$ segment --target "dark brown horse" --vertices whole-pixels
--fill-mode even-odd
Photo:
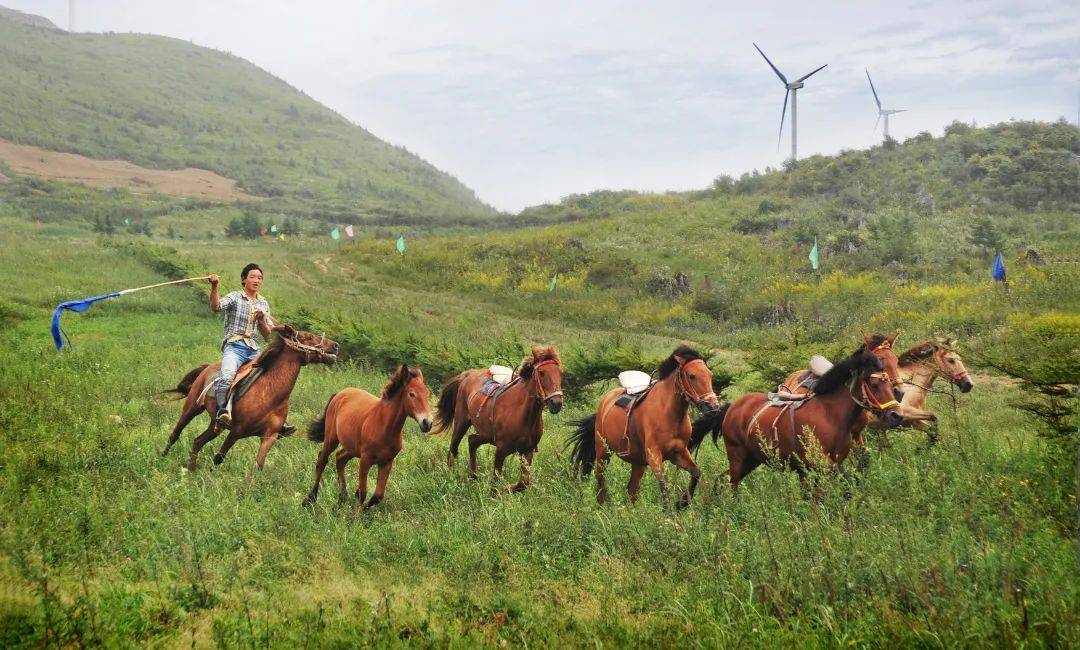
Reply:
[[[289,398],[301,368],[309,363],[334,363],[339,346],[332,340],[304,331],[298,331],[288,325],[278,325],[273,328],[278,334],[253,363],[262,368],[262,375],[257,378],[243,397],[234,401],[231,427],[228,436],[213,461],[219,465],[238,438],[261,436],[261,441],[256,460],[259,469],[263,468],[267,453],[277,440],[288,413]],[[169,438],[162,455],[166,455],[189,422],[203,412],[216,413],[217,407],[214,391],[206,388],[220,371],[220,362],[201,366],[189,372],[171,392],[186,396],[183,411]],[[190,471],[195,469],[199,452],[203,446],[218,436],[221,429],[212,417],[209,426],[194,441],[188,465]]]
[[[453,425],[453,431],[447,458],[448,465],[453,467],[458,455],[459,444],[471,425],[476,431],[469,436],[470,473],[475,477],[477,473],[476,451],[480,445],[489,444],[495,445],[494,474],[496,480],[501,476],[505,458],[514,452],[522,456],[521,475],[518,483],[511,488],[515,492],[524,490],[530,482],[529,472],[535,451],[543,433],[542,413],[545,405],[551,413],[558,413],[563,406],[562,369],[557,351],[553,346],[533,348],[531,355],[524,359],[505,391],[493,398],[486,397],[481,390],[489,371],[485,369],[467,370],[449,380],[442,389],[438,404],[438,423],[433,433],[441,433]]]
[[[710,431],[714,441],[722,432],[728,458],[731,483],[735,486],[756,467],[775,456],[804,476],[814,459],[808,456],[805,433],[811,433],[825,456],[835,465],[842,463],[852,449],[855,430],[867,410],[879,414],[892,426],[899,424],[898,402],[893,398],[894,381],[883,372],[882,360],[873,352],[875,345],[868,336],[866,343],[846,359],[834,365],[816,384],[813,397],[797,408],[793,402],[783,406],[772,405],[765,393],[748,393],[716,412],[705,415],[694,423],[693,439],[696,447]]]
[[[406,417],[414,418],[424,432],[430,431],[433,423],[428,404],[429,394],[421,370],[402,365],[390,377],[379,398],[359,388],[346,388],[332,396],[323,415],[309,426],[308,439],[324,444],[317,458],[315,484],[302,504],[311,506],[316,500],[325,468],[331,454],[339,445],[343,448],[337,453],[336,467],[339,490],[339,502],[344,502],[347,496],[344,470],[350,459],[359,457],[359,479],[356,504],[368,509],[382,500],[393,463],[403,445],[403,428]],[[364,503],[367,492],[367,479],[372,466],[379,466],[375,492],[368,502]]]
[[[650,468],[658,480],[665,503],[668,497],[664,473],[664,462],[668,461],[691,473],[691,481],[686,493],[679,500],[678,507],[686,507],[692,498],[701,473],[690,453],[691,424],[688,414],[689,405],[694,404],[704,411],[713,411],[721,407],[712,387],[712,374],[699,352],[687,346],[679,346],[657,369],[657,380],[643,399],[631,412],[613,403],[626,392],[623,388],[614,389],[603,396],[596,414],[577,422],[568,444],[573,466],[585,477],[595,468],[597,484],[597,499],[601,504],[608,500],[605,472],[606,464],[613,453],[632,465],[628,490],[630,501],[636,501],[641,478],[646,468]]]

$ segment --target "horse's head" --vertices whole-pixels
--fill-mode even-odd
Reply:
[[[339,350],[338,344],[324,335],[317,335],[307,331],[299,330],[287,324],[277,324],[271,330],[278,332],[280,338],[284,345],[300,354],[302,366],[311,363],[332,363],[336,361]]]
[[[660,370],[661,377],[666,377],[672,372],[677,372],[676,379],[677,390],[682,393],[689,402],[694,404],[703,411],[708,412],[714,411],[720,407],[720,402],[713,389],[713,374],[706,364],[701,354],[689,346],[679,346],[668,359],[661,363]]]
[[[895,398],[895,376],[889,374],[880,356],[873,351],[865,348],[860,351],[853,372],[858,378],[862,400],[856,402],[883,418],[888,426],[898,426],[903,418],[898,410],[900,405]],[[867,337],[867,348],[870,344],[869,337]],[[854,385],[852,392],[854,397]]]
[[[523,360],[518,373],[524,380],[533,380],[538,399],[554,414],[560,411],[564,403],[562,386],[563,372],[558,353],[554,346],[534,347],[531,354]]]
[[[388,383],[382,392],[383,399],[392,399],[400,396],[406,417],[414,419],[418,424],[422,432],[426,433],[430,431],[434,422],[429,403],[430,395],[420,369],[402,364],[389,378]]]
[[[940,338],[935,341],[933,356],[936,371],[942,376],[947,378],[964,393],[970,392],[973,387],[973,383],[963,362],[956,350],[957,340],[949,338]]]

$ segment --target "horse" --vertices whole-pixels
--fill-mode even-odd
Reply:
[[[755,392],[746,394],[717,411],[707,414],[695,421],[692,433],[692,450],[710,433],[715,444],[722,433],[728,459],[731,484],[736,490],[740,481],[754,469],[774,455],[805,478],[810,461],[802,434],[809,427],[821,450],[835,466],[839,466],[852,450],[855,429],[861,420],[864,410],[879,413],[890,426],[896,426],[901,419],[893,392],[894,380],[883,371],[883,363],[874,351],[877,345],[872,337],[866,337],[866,342],[844,360],[836,364],[818,380],[812,396],[802,402],[773,403],[765,393]]]
[[[252,363],[263,371],[242,398],[235,400],[229,434],[214,459],[214,465],[220,465],[228,451],[239,438],[261,436],[261,441],[256,460],[258,468],[263,469],[267,454],[276,441],[287,416],[290,396],[301,368],[310,363],[333,363],[337,358],[338,344],[333,340],[304,331],[298,331],[286,323],[271,328],[278,334]],[[177,393],[186,398],[182,412],[161,455],[166,456],[187,424],[202,412],[216,413],[217,407],[214,391],[208,387],[220,370],[220,362],[200,366],[187,373],[180,381],[176,388],[163,391]],[[189,470],[195,471],[199,452],[203,446],[219,435],[221,428],[211,416],[210,425],[194,441],[188,465]]]
[[[456,461],[461,440],[471,425],[476,429],[469,437],[470,474],[475,478],[478,474],[476,453],[481,444],[495,445],[494,472],[495,481],[501,476],[505,458],[516,452],[522,458],[519,482],[510,488],[512,492],[524,491],[529,484],[532,460],[543,433],[542,413],[545,407],[554,415],[563,407],[562,369],[558,353],[554,346],[533,347],[530,355],[524,358],[508,386],[499,394],[489,397],[483,393],[482,388],[489,371],[485,369],[469,369],[452,378],[444,385],[439,397],[437,424],[432,434],[439,434],[454,426],[446,463],[452,468]]]
[[[974,385],[967,370],[955,349],[957,340],[949,338],[940,338],[924,342],[911,348],[899,356],[899,379],[904,388],[899,411],[903,418],[901,424],[922,430],[930,430],[936,420],[936,416],[925,409],[926,398],[936,378],[940,377],[947,378],[964,393],[970,392]],[[937,437],[930,433],[931,442]],[[877,418],[871,417],[873,423]]]
[[[357,492],[357,504],[366,509],[382,501],[393,463],[403,445],[403,428],[406,417],[414,418],[423,432],[429,431],[433,423],[428,404],[429,392],[420,369],[402,364],[389,378],[379,398],[361,389],[352,387],[343,389],[331,397],[322,416],[310,424],[307,435],[310,440],[324,443],[316,461],[315,485],[302,503],[310,507],[316,501],[323,474],[331,453],[340,445],[336,460],[336,468],[339,490],[339,503],[346,500],[346,481],[344,471],[349,460],[359,457],[359,480]],[[366,504],[367,480],[371,467],[376,465],[378,469],[375,493]]]
[[[712,386],[712,374],[700,353],[688,346],[678,346],[656,369],[656,379],[644,397],[627,409],[613,404],[626,390],[621,388],[613,389],[604,395],[595,414],[574,423],[575,429],[567,443],[572,465],[581,476],[586,476],[595,470],[598,502],[605,503],[608,499],[605,471],[607,463],[613,453],[631,465],[631,474],[627,489],[631,502],[636,502],[641,478],[648,467],[658,481],[663,501],[667,503],[667,489],[664,473],[664,462],[668,461],[691,474],[691,480],[687,490],[676,504],[680,509],[689,505],[702,473],[691,455],[691,423],[687,413],[691,403],[706,412],[722,408]]]

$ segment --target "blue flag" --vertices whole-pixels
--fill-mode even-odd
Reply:
[[[1000,252],[997,253],[992,272],[992,276],[995,282],[1006,282],[1006,269]]]
[[[60,323],[61,314],[63,310],[67,310],[75,312],[83,312],[89,309],[93,303],[103,300],[120,296],[122,292],[113,292],[111,293],[79,300],[63,302],[58,305],[54,312],[51,323],[51,330],[53,339],[58,350],[62,349],[63,344]]]

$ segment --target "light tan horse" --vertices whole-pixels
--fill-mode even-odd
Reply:
[[[424,432],[429,431],[433,423],[428,403],[429,393],[420,370],[403,365],[390,377],[379,398],[359,388],[346,388],[332,396],[322,417],[309,426],[308,439],[324,444],[317,458],[315,484],[302,505],[312,505],[316,500],[325,468],[331,454],[339,445],[343,448],[337,453],[336,466],[340,501],[344,502],[347,496],[344,470],[350,459],[359,458],[359,480],[357,494],[358,505],[368,509],[382,500],[393,463],[403,445],[403,425],[407,417],[414,418]],[[375,494],[365,503],[368,476],[372,466],[379,466]]]
[[[922,430],[930,430],[937,416],[925,409],[927,396],[935,380],[939,377],[946,378],[964,393],[971,392],[973,383],[963,362],[956,350],[957,340],[949,338],[939,338],[916,345],[900,355],[898,359],[903,395],[898,411],[903,419],[900,426],[908,426]]]

